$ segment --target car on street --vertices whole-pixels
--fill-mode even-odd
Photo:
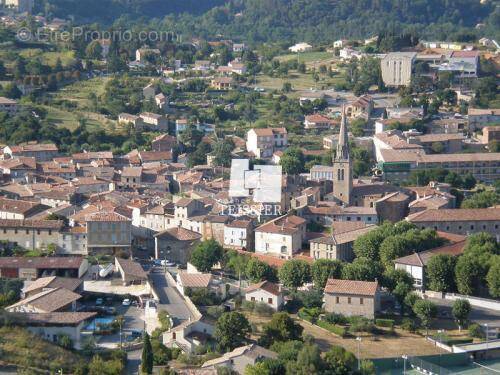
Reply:
[[[127,298],[128,299],[124,299],[122,302],[122,305],[125,306],[130,306],[131,304],[131,300]]]

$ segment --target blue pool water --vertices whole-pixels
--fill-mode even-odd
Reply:
[[[116,318],[112,317],[98,317],[100,318],[95,318],[92,322],[85,327],[85,330],[93,330],[91,331],[99,330],[99,326],[111,324],[114,320]]]

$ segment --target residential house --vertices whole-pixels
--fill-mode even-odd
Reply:
[[[87,259],[82,257],[0,257],[0,277],[5,278],[19,278],[25,280],[34,280],[38,278],[52,275],[65,277],[80,278],[87,272],[89,265]]]
[[[59,343],[62,337],[69,337],[74,349],[82,349],[82,337],[81,332],[90,321],[97,316],[97,312],[52,312],[50,313],[20,313],[16,316],[30,332],[37,335],[50,342]]]
[[[304,242],[306,229],[306,222],[303,218],[292,215],[275,218],[265,223],[255,229],[255,252],[272,255],[287,259],[291,258],[293,255],[302,249],[302,243]]]
[[[46,290],[23,299],[5,308],[6,311],[13,313],[50,313],[58,311],[76,311],[76,301],[82,297],[81,295],[63,288],[55,288]]]
[[[312,50],[312,46],[307,43],[301,42],[302,43],[298,43],[288,48],[290,51],[295,53],[300,52],[305,52],[310,51]]]
[[[229,248],[233,249],[242,250],[253,251],[254,247],[254,236],[253,221],[250,219],[239,218],[241,219],[234,220],[224,225],[224,237],[223,244],[225,248]]]
[[[149,112],[144,112],[139,115],[143,122],[143,127],[153,131],[168,131],[168,122],[167,118],[163,115],[161,115]]]
[[[63,222],[58,220],[36,220],[14,219],[0,219],[0,240],[15,244],[26,249],[34,250],[37,249],[46,249],[48,245],[56,245],[58,248],[62,246],[60,239],[62,228],[63,230]]]
[[[239,347],[230,352],[226,353],[222,356],[205,362],[202,364],[201,369],[209,370],[210,369],[227,368],[231,373],[244,374],[247,366],[252,366],[266,359],[277,359],[278,355],[274,352],[264,348],[255,344],[251,344],[245,346]]]
[[[76,278],[70,278],[54,276],[48,276],[39,278],[31,282],[25,282],[25,286],[22,290],[22,298],[26,298],[44,291],[44,290],[62,288],[76,293],[80,293],[83,289],[83,280]]]
[[[176,287],[183,296],[189,296],[193,292],[197,290],[203,289],[207,289],[214,293],[219,297],[223,298],[226,294],[225,285],[221,280],[215,278],[212,274],[203,273],[195,272],[197,273],[192,273],[188,271],[182,271],[182,270],[177,273],[176,280]]]
[[[166,134],[162,134],[153,139],[152,144],[152,150],[160,152],[167,151],[173,152],[177,144],[177,138],[173,136]]]
[[[187,264],[190,258],[192,252],[201,239],[201,234],[181,227],[175,227],[173,228],[169,228],[154,235],[155,241],[155,258],[162,260],[167,259],[170,261],[181,264]]]
[[[143,121],[141,117],[139,116],[134,115],[126,113],[120,113],[118,116],[118,122],[121,124],[131,124],[133,125],[135,129],[139,130],[143,128]]]
[[[310,115],[306,115],[305,117],[304,124],[304,128],[308,130],[313,129],[329,129],[333,125],[333,121],[327,117],[320,114],[314,114]]]
[[[283,293],[280,286],[274,283],[265,280],[258,283],[248,286],[245,290],[245,300],[251,302],[262,303],[270,307],[276,311],[280,310],[283,306],[285,302]]]
[[[363,95],[355,100],[355,101],[346,106],[346,115],[351,118],[363,117],[369,119],[373,110],[374,106],[374,102],[373,98],[369,95]]]
[[[224,91],[233,89],[235,86],[235,82],[233,78],[231,77],[216,77],[211,80],[211,85],[215,90]]]
[[[123,285],[140,285],[148,283],[148,275],[141,265],[141,264],[131,259],[126,259],[118,257],[115,257],[115,268],[120,274],[121,280],[122,278]]]
[[[45,210],[49,207],[36,202],[27,201],[23,200],[16,200],[4,198],[0,198],[0,219],[26,219],[31,217]]]
[[[326,312],[340,314],[347,316],[361,316],[370,319],[374,319],[376,313],[380,308],[380,293],[377,281],[364,281],[350,280],[328,279],[324,291],[324,308]]]
[[[367,233],[376,228],[376,225],[368,225],[361,223],[345,230],[333,230],[332,234],[319,237],[309,240],[310,248],[310,256],[314,259],[333,259],[350,262],[355,258],[353,247],[354,242],[358,237]],[[359,222],[351,222],[357,224]]]
[[[460,256],[463,252],[466,244],[465,238],[464,240],[418,253],[416,252],[407,256],[401,257],[394,260],[395,269],[405,271],[411,275],[414,281],[414,287],[419,290],[424,290],[427,288],[426,281],[426,267],[429,261],[433,256],[442,254],[449,255],[456,257]]]
[[[491,124],[496,124],[500,123],[500,108],[488,109],[473,108],[469,107],[468,110],[468,114],[469,130],[474,131],[481,129],[486,125]]]
[[[4,147],[3,152],[4,158],[32,157],[36,159],[37,162],[49,161],[58,155],[58,149],[56,145],[51,143],[43,144],[35,142],[13,146],[8,146]]]
[[[37,169],[36,159],[32,157],[21,157],[13,159],[0,160],[0,170],[4,176],[8,178],[13,181],[25,182],[27,174],[35,173]]]
[[[288,144],[288,135],[285,128],[255,128],[257,129],[252,129],[247,132],[247,140],[246,147],[248,152],[252,152],[256,158],[270,158],[277,149],[285,148]]]
[[[131,243],[131,219],[115,212],[110,212],[100,211],[86,216],[85,220],[86,224],[87,242],[87,246],[89,254],[104,253],[110,253],[114,254],[120,251],[127,253],[130,251]]]
[[[145,64],[151,62],[151,59],[153,59],[160,56],[161,53],[159,49],[141,48],[136,50],[136,62],[142,63]]]
[[[18,110],[18,106],[17,101],[8,98],[2,97],[0,97],[0,112],[6,112],[10,114],[10,115],[14,115],[17,111]]]

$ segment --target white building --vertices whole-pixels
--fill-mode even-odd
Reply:
[[[288,216],[283,216],[270,221],[262,225],[255,230],[255,252],[277,256],[281,258],[287,259],[291,258],[294,254],[301,250],[304,241],[306,230],[306,220],[297,216],[292,215]]]
[[[246,146],[248,152],[252,152],[256,158],[271,158],[275,150],[286,147],[288,144],[287,132],[285,128],[262,128],[258,129],[252,129],[247,132],[247,139]]]
[[[413,66],[417,54],[414,52],[393,52],[387,54],[381,61],[382,78],[386,86],[398,87],[401,86],[408,86],[411,82]]]
[[[301,43],[298,43],[290,47],[289,48],[290,51],[295,53],[300,52],[305,52],[310,51],[312,50],[312,46],[307,43],[303,43],[305,42]]]
[[[276,311],[280,310],[284,303],[284,297],[280,286],[265,280],[265,281],[250,285],[245,291],[245,300],[251,302],[259,303],[263,303],[270,307]]]

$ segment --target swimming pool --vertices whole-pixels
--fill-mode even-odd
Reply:
[[[89,324],[85,327],[85,330],[98,331],[100,330],[100,327],[110,325],[115,319],[115,318],[111,316],[109,317],[102,317],[96,318]]]

